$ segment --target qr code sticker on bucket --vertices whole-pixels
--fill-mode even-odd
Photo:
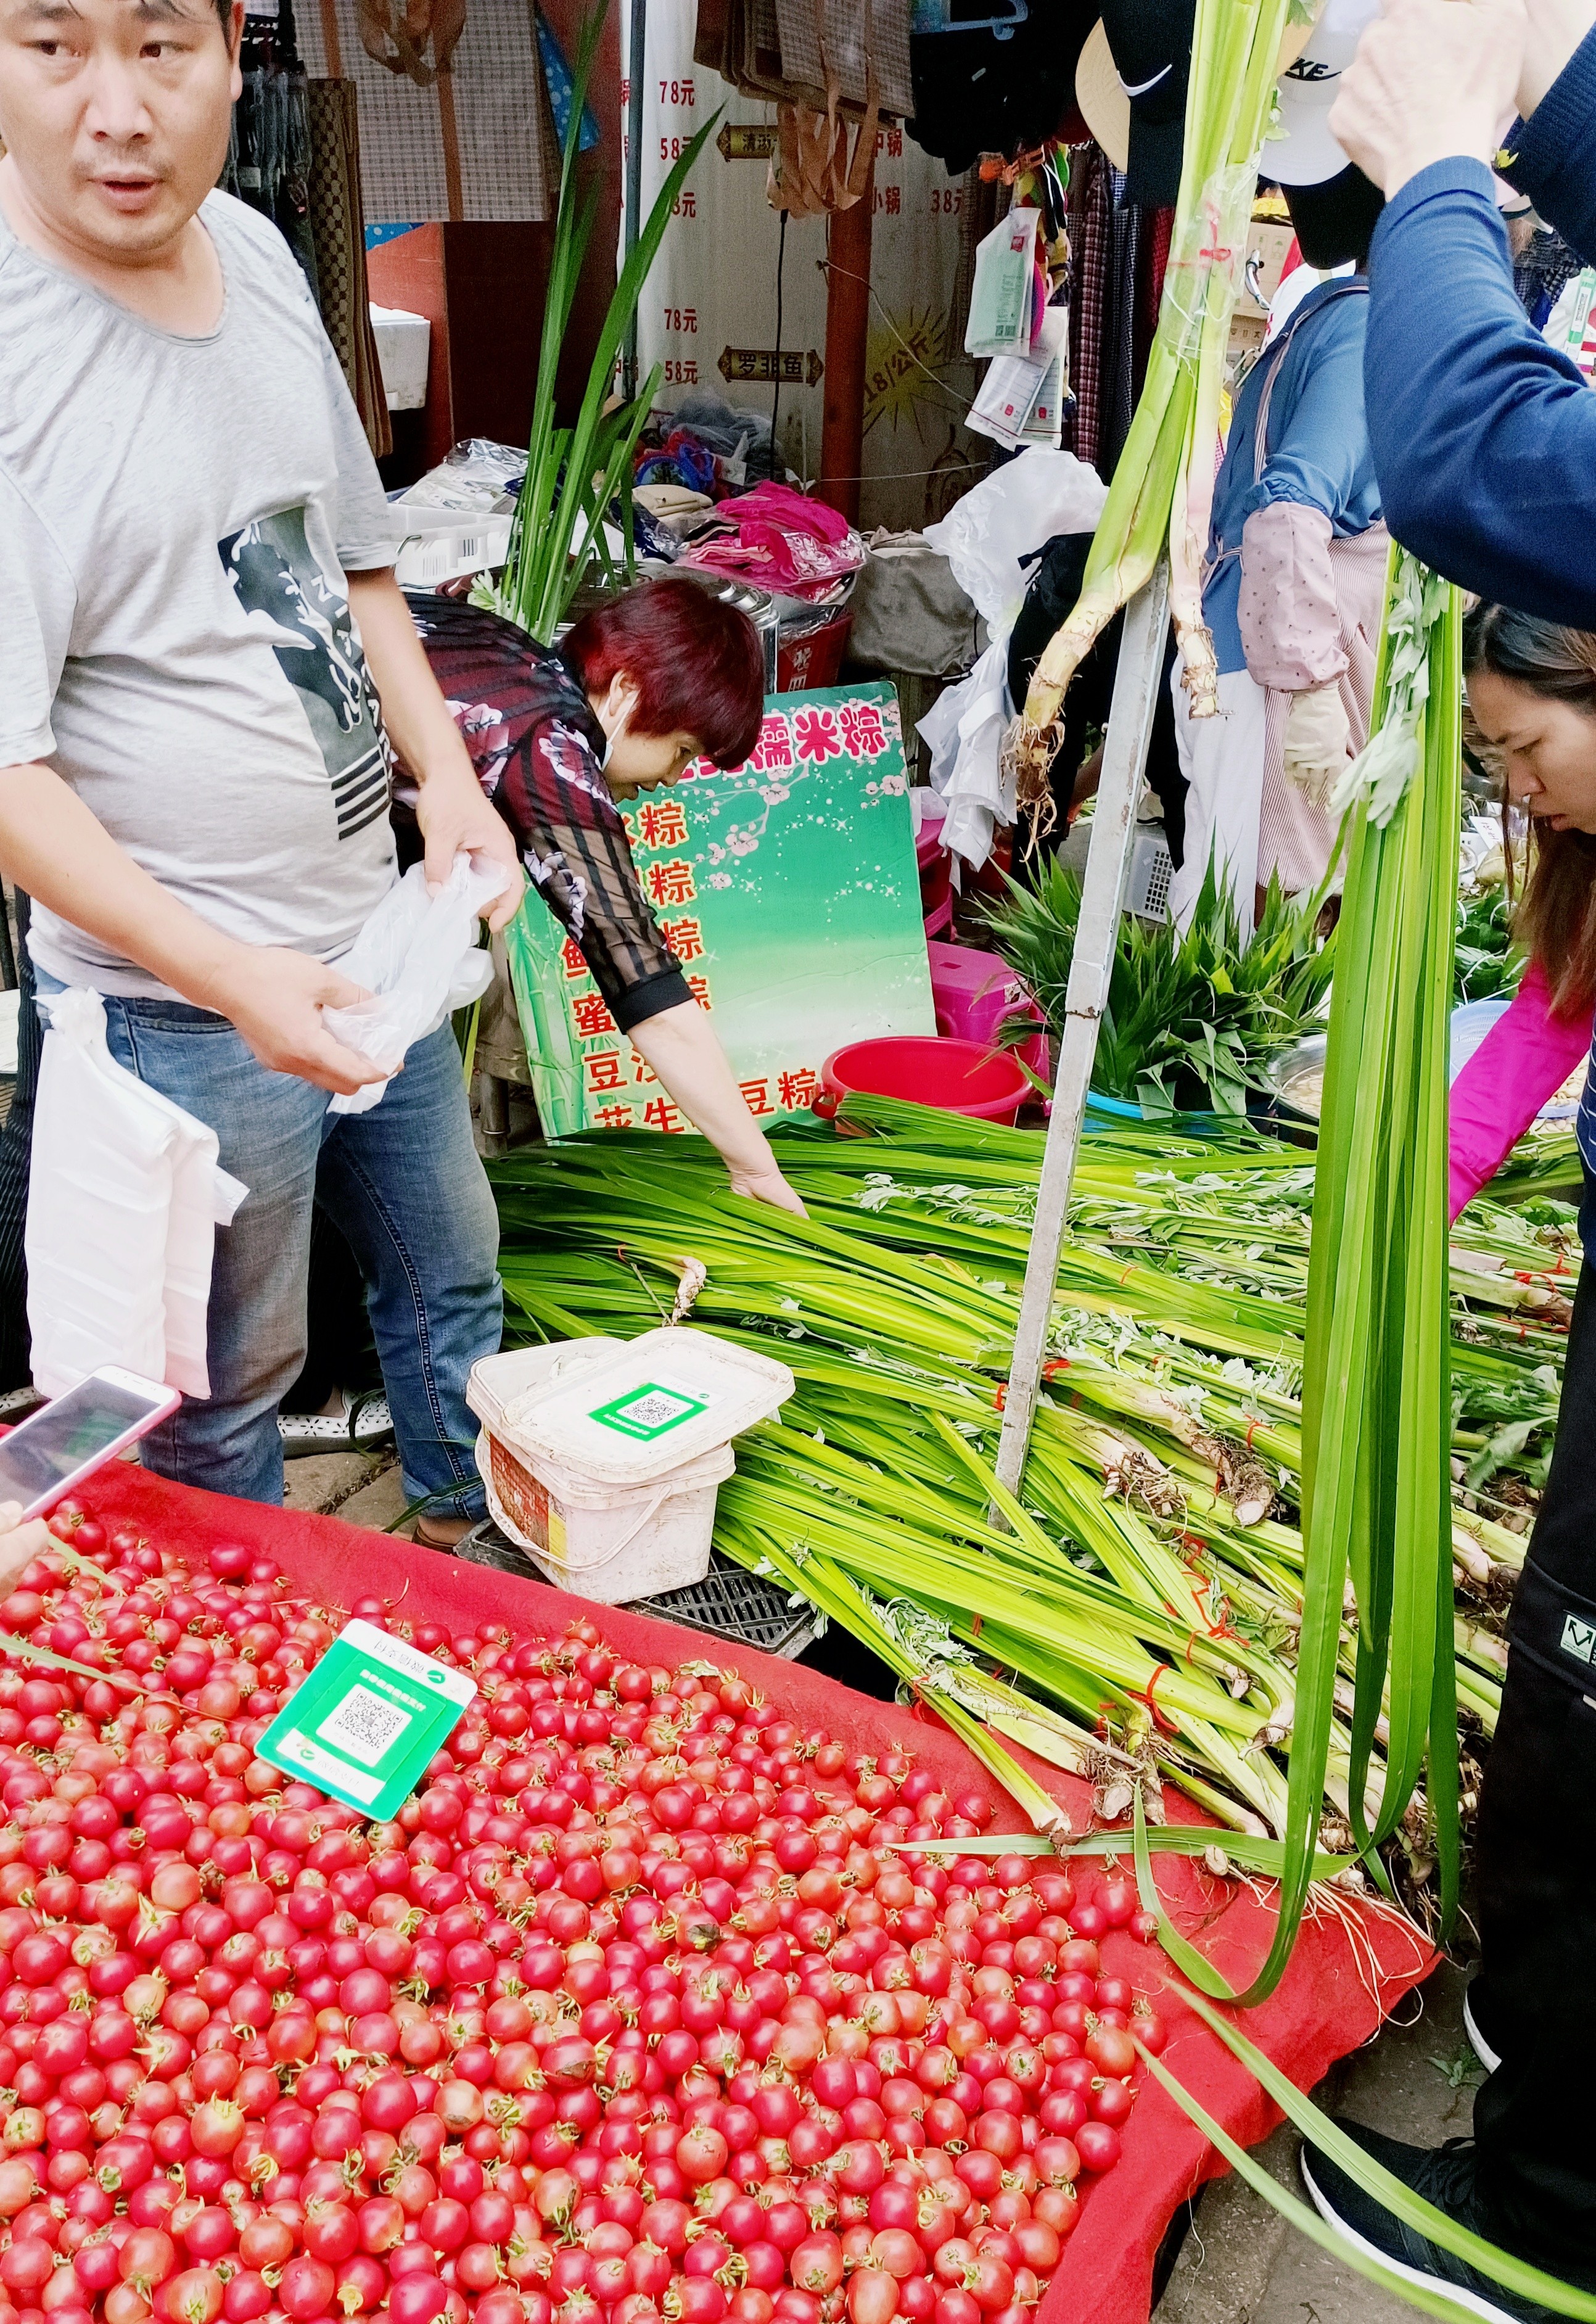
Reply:
[[[661,1428],[687,1415],[695,1408],[692,1400],[661,1388],[655,1388],[641,1395],[625,1406],[625,1416],[636,1426],[651,1430]]]
[[[316,1730],[320,1740],[367,1766],[374,1766],[411,1722],[411,1715],[362,1685],[356,1684]]]

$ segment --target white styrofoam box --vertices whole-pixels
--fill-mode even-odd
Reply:
[[[395,579],[404,587],[429,588],[458,576],[478,573],[506,563],[512,523],[510,515],[469,515],[456,512],[423,510],[399,501],[389,503],[394,537],[400,545],[394,568]]]
[[[373,305],[370,311],[388,410],[420,410],[426,404],[431,325],[427,318],[400,309],[390,309]]]

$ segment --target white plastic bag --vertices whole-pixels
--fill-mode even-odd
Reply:
[[[1033,300],[1037,278],[1036,250],[1040,212],[1034,208],[1016,205],[977,245],[964,342],[965,354],[983,358],[1022,355],[1030,345]]]
[[[121,1365],[198,1397],[208,1397],[207,1321],[217,1225],[229,1223],[248,1189],[219,1167],[217,1133],[115,1061],[107,1047],[104,1002],[93,991],[72,989],[51,1000],[34,1114],[25,1246],[33,1381],[49,1397],[60,1394],[105,1364]]]
[[[334,1037],[380,1066],[390,1079],[398,1072],[411,1046],[434,1032],[452,1011],[480,998],[493,980],[492,954],[476,945],[479,916],[503,891],[513,875],[485,855],[457,853],[449,879],[435,897],[428,894],[424,865],[415,864],[390,891],[365,923],[337,969],[374,995],[371,1001],[346,1009],[325,1009],[322,1020]],[[362,1113],[377,1104],[389,1083],[385,1079],[330,1101],[332,1113]]]
[[[996,825],[1015,818],[1014,782],[1001,770],[1001,745],[1014,710],[1006,686],[1008,641],[1029,586],[1029,569],[1019,560],[1041,549],[1052,536],[1093,530],[1108,493],[1094,470],[1066,452],[1038,447],[1025,450],[965,494],[945,521],[926,529],[925,540],[947,556],[954,577],[973,602],[988,625],[990,643],[968,677],[943,695],[918,728],[932,750],[932,781],[947,801],[943,844],[978,868],[990,856]]]
[[[997,825],[1013,823],[1016,808],[1016,785],[1013,776],[1004,776],[1001,761],[1002,738],[1012,715],[1007,687],[1007,634],[992,643],[964,679],[944,692],[918,728],[931,752],[931,782],[946,802],[942,826],[942,846],[978,868],[991,854]]]
[[[1093,531],[1108,493],[1094,470],[1067,452],[1033,447],[999,468],[957,502],[947,518],[925,529],[925,540],[947,556],[954,576],[995,633],[1001,625],[1006,637],[1022,604],[1030,574],[1019,558],[1042,548],[1054,535]]]

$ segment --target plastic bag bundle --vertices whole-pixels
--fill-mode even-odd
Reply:
[[[42,1056],[32,1131],[29,1204],[25,1240],[33,1379],[47,1396],[58,1396],[106,1363],[120,1365],[198,1397],[208,1397],[207,1321],[217,1224],[229,1224],[248,1189],[219,1166],[217,1133],[115,1061],[107,1046],[104,1001],[92,991],[73,989],[53,998]]]
[[[377,1103],[411,1045],[435,1032],[451,1012],[481,998],[493,980],[492,954],[477,946],[477,925],[482,913],[502,893],[511,875],[488,856],[457,853],[448,880],[436,895],[429,895],[424,865],[413,865],[368,918],[337,968],[374,997],[347,1009],[325,1009],[322,1020],[332,1036],[383,1069],[385,1078],[330,1101],[333,1113],[364,1113]]]

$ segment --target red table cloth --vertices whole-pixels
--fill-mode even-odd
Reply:
[[[124,1462],[96,1477],[82,1497],[98,1517],[136,1526],[156,1544],[200,1554],[222,1539],[272,1554],[299,1583],[332,1609],[374,1591],[392,1602],[395,1618],[445,1621],[457,1635],[492,1619],[530,1636],[554,1636],[578,1615],[596,1619],[609,1642],[644,1664],[706,1661],[746,1676],[774,1706],[862,1751],[908,1750],[936,1771],[948,1791],[977,1787],[997,1799],[994,1831],[1024,1829],[1024,1820],[952,1733],[909,1711],[867,1698],[802,1666],[621,1609],[605,1608],[327,1517],[264,1508],[171,1485]],[[1038,2324],[1143,2324],[1149,2313],[1154,2255],[1177,2207],[1225,2166],[1173,2100],[1144,2074],[1118,2167],[1086,2193],[1083,2215],[1038,2312]],[[1308,1921],[1280,1986],[1265,2005],[1240,2015],[1246,2032],[1301,2089],[1311,2089],[1336,2059],[1362,2045],[1437,1958],[1406,1923],[1349,1900],[1346,1912]],[[1279,2113],[1232,2054],[1162,1986],[1167,1965],[1161,1951],[1116,1932],[1103,1941],[1104,1967],[1151,1995],[1169,2030],[1163,2062],[1241,2144],[1256,2144],[1279,2122]],[[1268,1890],[1210,1878],[1193,1860],[1164,1857],[1154,1867],[1170,1915],[1239,1989],[1267,1952],[1274,1917]],[[1089,1824],[1089,1787],[1016,1751],[1084,1832]],[[1169,1794],[1171,1821],[1197,1821],[1188,1803]]]

